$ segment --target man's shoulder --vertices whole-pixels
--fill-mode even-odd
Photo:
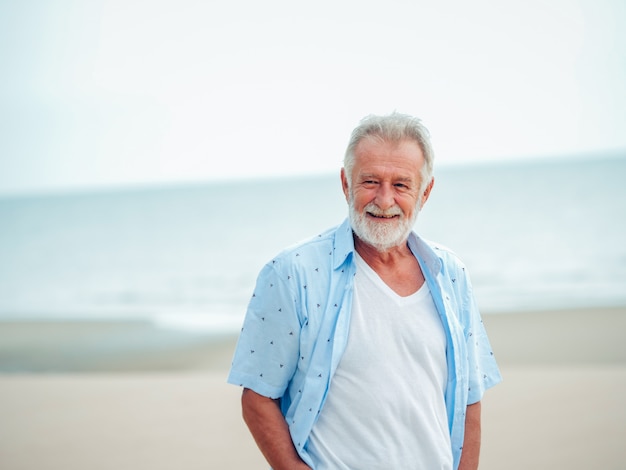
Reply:
[[[417,236],[416,238],[417,242],[421,249],[427,253],[432,257],[438,259],[448,270],[455,269],[465,270],[465,264],[454,250],[443,244]]]
[[[311,263],[319,263],[321,260],[330,258],[333,256],[337,235],[343,224],[329,228],[318,234],[304,239],[286,247],[273,258],[269,263],[277,266],[294,265],[305,265]]]
[[[314,252],[318,249],[326,244],[332,244],[338,227],[336,226],[327,229],[320,233],[303,239],[284,248],[277,256],[279,257],[284,256],[288,256],[296,252]]]
[[[433,241],[429,240],[425,240],[425,242],[439,257],[452,260],[456,260],[460,262],[460,258],[454,250],[447,246],[438,242]]]

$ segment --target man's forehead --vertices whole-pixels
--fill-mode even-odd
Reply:
[[[403,167],[416,167],[420,168],[424,162],[423,153],[419,144],[411,140],[406,139],[399,141],[385,141],[378,139],[363,139],[354,150],[355,164],[359,166],[376,167],[396,166]]]

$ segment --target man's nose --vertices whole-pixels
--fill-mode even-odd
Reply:
[[[393,189],[391,185],[385,184],[381,184],[378,189],[376,195],[376,205],[383,210],[387,210],[395,205],[395,199]]]

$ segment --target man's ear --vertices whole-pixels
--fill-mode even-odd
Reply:
[[[419,207],[423,207],[429,197],[431,192],[434,185],[434,177],[432,177],[431,180],[427,186],[421,197],[421,206]]]
[[[343,169],[342,167],[340,175],[341,179],[342,187],[343,192],[347,202],[349,202],[349,193],[350,195],[349,188],[349,183],[346,176],[344,167]]]

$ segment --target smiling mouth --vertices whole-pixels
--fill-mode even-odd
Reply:
[[[368,215],[373,218],[387,220],[399,217],[399,215],[397,214],[388,214],[390,215],[382,214],[375,214],[371,212],[367,212]]]

